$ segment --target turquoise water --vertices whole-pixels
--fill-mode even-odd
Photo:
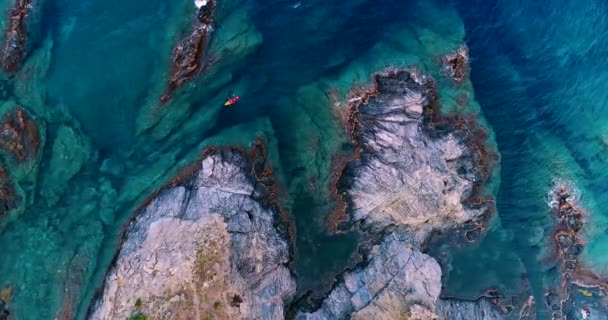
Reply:
[[[353,84],[368,82],[370,72],[390,66],[414,66],[438,78],[443,109],[481,113],[503,159],[495,180],[498,212],[487,235],[479,243],[462,248],[448,259],[444,294],[472,298],[491,286],[517,294],[526,281],[537,296],[556,281],[545,262],[547,242],[551,226],[546,193],[556,179],[572,180],[580,190],[592,221],[587,229],[586,261],[599,271],[607,264],[605,205],[607,131],[605,119],[605,60],[603,56],[606,33],[605,3],[590,0],[583,5],[487,3],[416,1],[304,1],[221,1],[209,53],[219,59],[208,71],[182,88],[164,105],[158,104],[168,79],[172,46],[191,29],[194,10],[192,1],[39,0],[28,24],[28,55],[18,74],[2,78],[2,114],[21,104],[37,121],[43,142],[36,158],[21,164],[3,153],[2,158],[18,188],[21,207],[0,219],[0,286],[12,285],[15,291],[9,305],[15,319],[82,319],[93,294],[100,284],[117,246],[120,229],[146,197],[194,159],[207,144],[251,144],[257,136],[264,136],[283,192],[283,199],[296,224],[296,268],[301,293],[309,289],[320,295],[329,286],[332,276],[356,260],[357,233],[329,234],[324,221],[335,205],[328,192],[331,175],[331,157],[347,147],[347,140],[331,114],[329,92],[335,90],[342,99]],[[472,56],[471,81],[455,87],[441,75],[439,57],[461,46],[465,40]],[[242,101],[232,109],[221,107],[229,93],[239,93]],[[7,9],[13,1],[5,0],[0,5]]]

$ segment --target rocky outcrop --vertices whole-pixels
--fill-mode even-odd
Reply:
[[[468,49],[465,45],[460,48],[452,53],[446,55],[442,58],[443,68],[445,72],[455,83],[460,84],[465,80],[468,73],[468,62],[469,60]]]
[[[26,19],[32,9],[33,4],[33,0],[16,0],[9,12],[9,17],[4,37],[4,43],[2,49],[1,65],[4,71],[10,73],[14,73],[18,71],[24,59],[26,50],[26,38],[27,34],[26,25]]]
[[[380,244],[374,246],[366,256],[365,264],[341,275],[340,280],[317,310],[311,311],[301,311],[296,315],[296,320],[315,319],[395,319],[426,320],[439,319],[460,320],[481,319],[485,320],[504,319],[504,314],[486,298],[475,301],[464,301],[440,298],[441,286],[441,268],[435,259],[419,250],[416,239],[407,231],[399,230],[391,233],[384,238]]]
[[[445,117],[439,114],[433,79],[422,76],[413,70],[390,70],[374,75],[372,87],[350,96],[350,103],[344,121],[356,147],[353,157],[346,163],[335,189],[340,198],[347,203],[343,208],[348,225],[358,225],[370,235],[381,240],[370,249],[359,266],[342,274],[329,295],[313,308],[303,306],[295,312],[298,319],[502,319],[505,315],[486,298],[475,301],[441,300],[441,268],[436,260],[421,251],[422,244],[430,237],[432,230],[445,230],[485,220],[493,208],[493,202],[480,196],[481,187],[487,178],[492,154],[485,146],[485,136],[473,120],[457,116]]]
[[[349,121],[353,139],[358,147],[357,156],[347,164],[339,181],[338,192],[347,203],[346,211],[350,214],[350,222],[360,222],[367,231],[378,232],[390,225],[405,226],[419,230],[446,229],[474,220],[493,209],[493,202],[479,197],[479,190],[487,177],[489,152],[477,136],[481,130],[473,123],[459,117],[440,118],[433,80],[419,75],[414,71],[398,70],[375,75],[373,88],[360,100],[350,107]]]
[[[312,312],[300,312],[295,318],[299,320],[308,319],[401,319],[407,314],[412,312],[429,315],[428,319],[436,318],[434,311],[434,305],[439,296],[441,288],[441,268],[433,258],[414,249],[411,244],[413,238],[406,232],[390,234],[380,244],[373,246],[366,258],[366,265],[344,273],[341,280],[333,289],[324,301],[319,309]]]
[[[553,239],[555,245],[556,261],[561,276],[559,286],[545,293],[545,302],[552,312],[552,319],[569,319],[608,320],[608,304],[605,299],[608,294],[608,279],[600,277],[590,270],[583,267],[578,255],[583,252],[584,242],[581,238],[581,232],[584,225],[584,211],[578,204],[578,197],[576,189],[570,183],[558,182],[550,193],[550,202],[557,221]]]
[[[250,153],[234,148],[210,149],[205,152],[192,177],[168,187],[147,204],[127,228],[123,244],[112,268],[107,275],[103,292],[92,308],[92,319],[123,319],[141,313],[151,319],[278,319],[284,316],[285,304],[289,303],[295,294],[295,279],[287,265],[291,258],[290,244],[280,209],[272,200],[274,196],[271,173],[260,158],[262,151],[257,147]]]
[[[180,41],[173,50],[172,55],[172,62],[170,78],[164,93],[160,100],[164,102],[168,101],[175,90],[183,85],[201,72],[210,62],[204,61],[210,36],[213,29],[213,17],[217,5],[215,0],[195,0],[196,14],[196,20],[189,35]]]
[[[15,159],[21,162],[34,159],[38,151],[40,143],[40,136],[37,125],[27,113],[21,108],[16,108],[8,114],[4,116],[0,125],[0,146],[4,151],[8,153]]]

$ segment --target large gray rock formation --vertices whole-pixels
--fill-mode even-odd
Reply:
[[[386,236],[380,244],[373,246],[366,259],[365,264],[343,274],[340,280],[316,311],[301,311],[296,315],[296,320],[358,319],[424,320],[440,319],[451,320],[498,320],[504,318],[499,310],[486,299],[475,301],[445,300],[440,298],[441,286],[441,268],[434,258],[419,251],[415,241],[406,230],[392,232]]]
[[[403,71],[393,76],[383,75],[376,76],[376,91],[369,101],[354,109],[356,119],[354,133],[361,149],[361,157],[350,163],[346,174],[342,178],[348,187],[344,190],[351,203],[352,220],[362,222],[364,226],[378,231],[389,225],[405,225],[411,228],[449,228],[477,218],[488,209],[489,203],[475,209],[462,204],[473,195],[475,185],[483,180],[482,171],[478,164],[480,155],[475,152],[470,142],[471,138],[466,130],[447,130],[441,134],[433,132],[425,124],[432,115],[423,116],[423,112],[438,112],[431,107],[434,101],[432,80],[420,76],[413,71]]]
[[[421,252],[421,243],[428,238],[433,230],[447,230],[478,219],[491,208],[490,202],[479,201],[477,192],[487,173],[483,159],[485,149],[478,149],[474,128],[460,127],[449,123],[439,124],[433,82],[413,71],[402,70],[376,75],[374,87],[350,106],[349,118],[353,140],[358,143],[359,157],[347,164],[339,183],[339,194],[348,202],[347,211],[351,222],[357,222],[368,232],[382,239],[367,254],[362,264],[353,270],[344,272],[332,290],[316,310],[298,310],[296,319],[415,319],[420,320],[443,319],[481,320],[490,319],[502,319],[503,315],[485,299],[474,301],[440,300],[442,270],[435,259]],[[474,198],[476,205],[470,205]]]
[[[290,246],[284,234],[279,231],[282,227],[277,219],[277,209],[262,204],[269,199],[265,187],[258,182],[253,171],[253,161],[245,152],[235,149],[211,150],[202,160],[201,168],[191,180],[182,186],[174,186],[163,191],[145,207],[127,229],[123,245],[112,268],[107,275],[103,293],[92,309],[92,319],[125,319],[139,313],[150,319],[281,319],[284,315],[284,305],[290,302],[295,293],[295,280],[287,265],[290,260]]]

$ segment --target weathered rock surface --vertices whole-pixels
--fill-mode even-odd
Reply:
[[[489,320],[495,320],[504,319],[505,317],[496,307],[492,305],[490,301],[486,299],[480,299],[476,301],[465,301],[450,299],[442,299],[437,301],[436,306],[436,311],[439,319],[460,320],[478,319]]]
[[[159,194],[137,217],[127,228],[124,242],[113,267],[107,275],[103,293],[92,309],[92,319],[124,319],[138,312],[151,319],[281,319],[284,315],[285,304],[290,302],[295,293],[295,280],[287,265],[290,260],[290,245],[281,229],[277,208],[265,205],[269,196],[267,188],[258,181],[254,172],[254,156],[234,148],[230,149],[212,149],[205,154],[196,176],[183,185],[169,188]]]
[[[404,71],[391,75],[376,75],[375,80],[375,93],[368,98],[368,102],[355,107],[353,134],[361,149],[359,158],[349,163],[342,177],[343,192],[350,203],[350,213],[354,222],[362,222],[364,227],[379,230],[389,225],[405,225],[416,228],[449,228],[477,218],[490,208],[489,202],[473,208],[462,204],[474,195],[476,185],[483,181],[483,168],[479,167],[480,160],[470,143],[471,138],[456,129],[439,134],[431,133],[426,129],[424,112],[436,112],[431,109],[434,103],[432,79],[422,77],[413,72]]]
[[[366,265],[343,274],[343,280],[335,287],[322,304],[321,308],[313,312],[307,313],[303,312],[297,315],[296,319],[400,319],[412,311],[421,314],[434,315],[433,311],[435,303],[439,296],[441,288],[441,270],[439,264],[431,257],[413,248],[411,244],[411,239],[406,233],[400,234],[395,233],[386,237],[381,244],[374,246],[368,256]]]
[[[376,75],[373,89],[350,106],[348,122],[357,150],[353,159],[346,165],[336,188],[345,201],[350,225],[360,225],[371,237],[372,245],[365,250],[363,262],[353,269],[343,272],[326,298],[317,304],[290,305],[290,314],[297,319],[503,319],[503,314],[486,299],[463,301],[441,299],[441,268],[436,260],[422,251],[421,247],[433,230],[447,230],[478,219],[493,208],[491,204],[479,197],[479,190],[487,176],[487,163],[483,158],[487,153],[474,136],[477,131],[466,122],[458,124],[459,118],[439,119],[433,81],[412,71],[402,70]],[[295,293],[295,281],[287,266],[290,256],[289,244],[277,226],[277,210],[263,205],[273,191],[265,180],[269,175],[267,170],[259,171],[255,150],[250,156],[236,149],[212,150],[204,158],[195,178],[180,186],[176,184],[156,197],[127,228],[125,241],[114,266],[107,277],[103,294],[93,309],[93,319],[118,319],[141,313],[155,319],[198,319],[210,316],[215,319],[282,319]]]
[[[362,264],[353,270],[344,272],[332,290],[316,310],[299,309],[296,313],[296,319],[467,319],[503,319],[504,315],[486,299],[475,301],[440,300],[442,270],[434,258],[421,252],[421,243],[429,237],[432,230],[447,230],[480,218],[492,208],[489,201],[479,201],[479,188],[487,176],[486,162],[481,158],[487,153],[472,135],[476,130],[454,124],[439,124],[433,80],[419,75],[414,71],[394,70],[375,76],[373,88],[357,99],[353,99],[347,119],[352,138],[358,147],[355,157],[346,166],[339,181],[338,192],[347,203],[346,210],[352,224],[359,223],[363,229],[382,240],[367,253]]]
[[[374,246],[367,257],[365,265],[344,273],[341,280],[334,288],[317,310],[310,312],[299,311],[296,320],[339,319],[387,319],[430,320],[434,319],[457,320],[469,320],[473,319],[494,320],[503,319],[504,315],[486,299],[475,301],[446,300],[440,299],[441,285],[441,269],[437,261],[428,255],[420,252],[416,245],[416,241],[406,231],[399,231],[387,235],[380,244]]]

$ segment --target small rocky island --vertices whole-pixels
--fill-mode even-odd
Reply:
[[[297,311],[296,319],[502,319],[502,310],[492,305],[488,300],[468,301],[440,300],[442,271],[437,261],[423,252],[424,244],[434,231],[458,228],[466,224],[483,226],[493,208],[493,201],[482,197],[481,190],[495,156],[485,145],[485,136],[473,120],[458,116],[443,117],[440,113],[433,79],[420,75],[416,70],[389,70],[374,75],[372,86],[351,99],[345,119],[345,123],[357,148],[352,159],[346,163],[336,187],[337,195],[345,202],[342,226],[357,226],[369,235],[371,243],[364,251],[364,259],[355,269],[344,272],[325,300],[318,306],[310,305]]]

